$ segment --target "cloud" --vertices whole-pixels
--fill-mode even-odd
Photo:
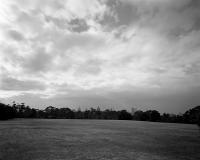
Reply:
[[[164,1],[154,0],[71,0],[64,1],[48,0],[39,1],[23,0],[8,0],[0,4],[0,73],[5,76],[1,80],[4,85],[1,88],[1,94],[5,97],[12,97],[16,94],[24,98],[33,97],[38,97],[43,103],[47,99],[54,99],[58,104],[59,97],[64,97],[62,101],[71,94],[75,97],[69,100],[71,104],[77,100],[76,97],[80,100],[79,104],[83,103],[88,104],[94,97],[93,104],[102,103],[104,99],[108,105],[116,102],[123,105],[134,103],[124,97],[137,97],[138,101],[148,102],[150,94],[146,95],[145,93],[150,93],[161,94],[158,90],[174,94],[174,88],[176,89],[177,95],[181,95],[183,89],[193,90],[194,87],[199,87],[200,72],[198,68],[200,56],[199,54],[200,30],[200,6],[199,2],[192,0],[168,0]],[[153,105],[159,99],[151,98]],[[119,93],[119,97],[115,95]],[[141,98],[143,94],[145,98]]]
[[[101,71],[101,66],[102,62],[100,60],[90,59],[88,60],[79,66],[76,73],[75,73],[77,76],[87,74],[94,75],[98,75]]]
[[[23,91],[36,90],[40,89],[38,90],[43,90],[45,89],[45,85],[41,83],[42,82],[27,80],[29,81],[15,79],[11,77],[7,77],[3,75],[1,75],[1,83],[0,88],[1,90],[12,91]]]
[[[53,58],[50,54],[46,53],[45,49],[43,48],[37,48],[33,54],[29,57],[27,58],[29,59],[25,59],[24,64],[22,65],[26,71],[31,73],[38,72],[44,72],[50,70],[52,67],[52,58]]]
[[[25,39],[24,38],[22,34],[14,30],[9,30],[8,32],[8,36],[12,39],[17,41],[21,41]]]
[[[79,19],[75,18],[77,19],[72,19],[69,24],[74,32],[83,32],[88,30],[89,28],[89,27],[84,19]]]
[[[61,34],[56,35],[59,37],[56,37],[57,39],[54,44],[58,49],[66,50],[75,47],[79,47],[88,48],[88,50],[94,48],[102,47],[105,43],[106,40],[102,35],[98,34],[92,34],[86,33],[78,34],[74,33],[70,33],[62,36],[60,37],[59,35]]]

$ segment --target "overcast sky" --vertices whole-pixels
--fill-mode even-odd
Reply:
[[[149,109],[156,109],[162,112],[171,112],[178,113],[200,104],[200,0],[0,0],[0,101],[7,103],[11,103],[12,101],[23,102],[32,106],[43,108],[50,104],[59,107],[64,107],[81,108],[100,106],[103,108],[126,109],[133,107],[144,110]]]

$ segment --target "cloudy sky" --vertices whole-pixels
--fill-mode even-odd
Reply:
[[[74,108],[80,107],[84,108],[94,106],[101,106],[102,108],[127,109],[133,107],[144,110],[149,109],[156,109],[162,112],[172,112],[176,113],[183,112],[187,109],[200,104],[200,0],[0,0],[0,101],[10,103],[14,100],[18,102],[24,102],[34,107],[39,107],[43,108],[50,104],[59,107],[63,107],[68,106]]]

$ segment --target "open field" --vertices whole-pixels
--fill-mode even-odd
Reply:
[[[200,132],[197,126],[193,125],[179,124],[157,123],[133,121],[122,121],[100,120],[69,120],[19,119],[8,121],[0,121],[0,160],[196,160],[200,159]]]

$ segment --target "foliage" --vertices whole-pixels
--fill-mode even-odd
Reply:
[[[199,125],[200,127],[200,106],[196,106],[198,107],[195,107],[187,111],[183,114],[184,122],[189,123],[193,123],[191,124],[195,123]]]
[[[65,108],[58,108],[51,106],[48,107],[43,110],[35,109],[25,105],[24,103],[18,104],[17,105],[14,101],[12,106],[0,103],[0,120],[4,120],[12,118],[44,118],[53,119],[51,118],[58,119],[103,119],[124,120],[132,120],[147,121],[158,122],[179,123],[185,123],[198,124],[200,127],[200,106],[198,106],[187,111],[182,115],[179,115],[164,113],[162,115],[156,110],[150,110],[144,111],[138,110],[132,114],[130,113],[126,110],[122,110],[116,111],[111,109],[101,110],[100,107],[87,109],[85,111],[81,111],[81,109],[73,110],[67,107]]]
[[[16,115],[14,108],[8,105],[7,105],[0,103],[0,120],[5,120],[10,119],[15,117]]]

